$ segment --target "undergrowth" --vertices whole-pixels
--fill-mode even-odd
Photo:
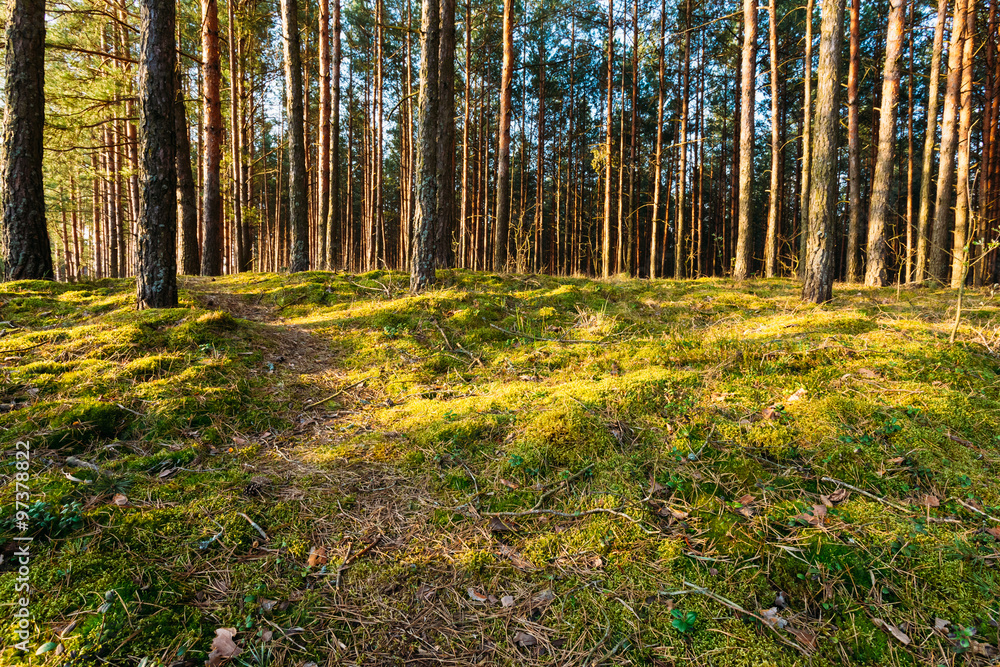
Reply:
[[[75,285],[19,281],[0,286],[0,432],[3,506],[13,515],[16,441],[30,442],[31,651],[16,651],[16,623],[0,628],[3,664],[98,665],[202,665],[218,628],[236,628],[237,665],[567,664],[828,665],[988,664],[997,660],[1000,594],[1000,301],[989,292],[970,292],[958,343],[949,345],[951,290],[842,288],[826,307],[803,305],[791,280],[610,281],[443,271],[435,289],[410,296],[403,273],[258,275],[183,280],[178,309],[135,312],[133,282],[110,280]],[[16,601],[15,521],[0,520],[0,600]]]

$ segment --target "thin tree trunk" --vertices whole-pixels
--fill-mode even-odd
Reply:
[[[935,216],[929,258],[929,272],[931,279],[943,283],[948,279],[947,251],[949,246],[949,221],[951,213],[955,170],[955,153],[958,136],[957,120],[962,76],[963,48],[966,29],[966,8],[968,0],[956,0],[949,53],[947,82],[943,115]]]
[[[754,246],[753,236],[752,201],[755,88],[757,25],[757,7],[756,0],[744,0],[744,22],[745,28],[742,55],[742,86],[741,119],[738,234],[733,279],[738,280],[745,280],[752,271],[753,250]]]
[[[847,88],[848,104],[848,147],[849,215],[847,249],[847,267],[846,274],[848,282],[860,282],[862,277],[859,253],[861,214],[861,158],[860,127],[858,95],[860,68],[860,0],[851,0],[850,19],[850,57]]]
[[[771,98],[771,167],[770,190],[767,228],[765,242],[765,277],[770,278],[777,274],[778,249],[778,213],[779,207],[778,198],[779,186],[780,138],[778,92],[777,13],[775,7],[775,0],[770,0],[768,5],[769,19],[770,80]]]
[[[439,268],[449,268],[452,264],[452,239],[454,227],[455,197],[455,63],[455,28],[456,0],[440,0],[440,33],[438,65],[439,69],[437,82],[439,87],[438,99],[439,111],[437,118],[437,205],[435,265]]]
[[[900,76],[899,59],[901,55],[905,13],[905,0],[890,0],[890,10],[888,22],[881,102],[878,152],[873,183],[873,191],[870,203],[865,284],[869,286],[884,286],[887,281],[887,256],[888,249],[886,228],[889,211],[889,202],[896,136],[897,105],[900,88]]]
[[[657,103],[657,114],[656,143],[654,164],[655,168],[652,219],[650,242],[650,252],[649,275],[650,279],[657,279],[659,266],[657,241],[659,233],[660,207],[662,172],[663,124],[665,56],[665,22],[666,0],[661,0],[660,35],[658,56]]]
[[[811,166],[807,257],[802,296],[803,300],[823,304],[832,298],[833,261],[838,190],[836,153],[839,119],[838,96],[840,81],[839,75],[843,29],[844,0],[821,0],[821,33],[819,62],[817,71],[818,79],[813,155]]]
[[[496,236],[494,246],[492,269],[497,272],[505,271],[508,260],[508,242],[510,222],[510,147],[511,99],[514,62],[513,37],[514,20],[513,11],[513,0],[504,0],[503,27],[503,54],[500,93],[499,137],[497,159]]]
[[[331,159],[330,155],[331,139],[330,132],[331,104],[331,82],[330,67],[331,63],[330,44],[330,13],[329,0],[319,0],[318,50],[319,68],[319,122],[318,173],[318,227],[317,234],[318,248],[317,259],[318,269],[329,269],[328,231],[330,204],[330,177]]]
[[[413,292],[423,289],[435,281],[435,252],[438,196],[437,161],[437,143],[440,108],[438,97],[440,92],[438,78],[439,70],[440,28],[439,5],[437,0],[424,0],[422,10],[419,109],[418,133],[417,198],[418,206],[413,245],[410,287]]]
[[[306,166],[304,124],[302,72],[297,10],[297,0],[282,0],[282,21],[286,90],[286,109],[289,125],[289,226],[291,234],[291,256],[290,271],[294,273],[309,270],[309,227],[306,185]]]
[[[188,275],[197,275],[200,270],[197,231],[197,195],[192,170],[190,141],[184,104],[184,95],[179,66],[175,78],[174,118],[176,147],[175,152],[177,187],[176,191],[178,227],[180,238],[181,272]]]
[[[470,199],[469,194],[469,135],[471,92],[471,45],[472,23],[471,0],[466,0],[464,33],[465,41],[464,88],[462,155],[461,196],[459,223],[459,253],[457,265],[461,268],[468,268],[468,220]]]
[[[232,199],[233,221],[236,243],[235,254],[237,258],[233,272],[243,271],[242,259],[245,254],[243,233],[242,187],[241,116],[238,69],[236,49],[237,38],[236,33],[234,4],[236,0],[227,0],[229,80],[230,86],[230,150],[232,185]]]
[[[690,80],[690,39],[691,17],[691,1],[687,0],[686,4],[683,55],[682,87],[681,91],[679,136],[677,141],[679,154],[678,171],[678,190],[675,210],[674,279],[680,280],[684,277],[683,239],[686,232],[685,225],[686,180],[687,166],[687,150]]]
[[[814,0],[807,0],[805,22],[805,43],[803,84],[804,90],[802,140],[801,178],[799,216],[800,220],[798,277],[804,278],[805,274],[810,202],[811,152],[813,131],[812,124],[812,53]]]
[[[203,193],[201,275],[216,276],[222,274],[222,204],[220,175],[222,154],[221,75],[219,43],[219,30],[217,0],[202,0],[202,42],[204,83],[203,88],[204,120],[204,169],[202,179]]]
[[[140,5],[141,33],[139,80],[139,143],[142,156],[140,182],[141,191],[139,223],[137,289],[137,305],[139,309],[176,307],[178,303],[176,275],[176,218],[177,214],[175,153],[176,127],[174,115],[176,101],[175,78],[177,74],[175,38],[175,0],[142,0]]]
[[[328,206],[328,214],[327,229],[328,239],[326,243],[327,252],[326,265],[328,269],[341,269],[344,265],[343,242],[344,237],[342,207],[340,196],[341,180],[340,129],[340,84],[342,55],[341,50],[341,0],[333,0],[332,75],[330,103],[331,111],[331,169],[330,202]],[[407,63],[409,63],[409,48],[407,48]],[[407,33],[407,46],[409,43],[409,33]]]
[[[960,101],[961,105],[958,134],[957,195],[955,210],[955,226],[953,238],[951,288],[958,288],[963,284],[967,273],[968,247],[970,240],[971,189],[970,172],[970,147],[971,143],[973,67],[974,40],[976,21],[975,0],[965,0],[966,10],[966,32],[963,44],[963,62],[961,76]]]
[[[933,155],[938,125],[940,75],[944,33],[949,0],[938,0],[938,6],[933,45],[927,108],[927,120],[921,170],[921,184],[919,196],[919,209],[917,221],[917,238],[916,261],[913,279],[918,282],[925,280],[927,268],[931,202],[931,190]]]

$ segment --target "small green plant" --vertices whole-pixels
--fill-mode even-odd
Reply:
[[[692,611],[685,612],[679,609],[675,609],[671,611],[672,620],[671,625],[680,632],[684,634],[688,633],[692,631],[697,620],[697,616],[696,612]]]
[[[38,501],[28,507],[27,512],[28,529],[34,537],[41,539],[48,538],[57,538],[73,532],[80,528],[83,524],[82,507],[79,502],[73,502],[60,508],[50,502]],[[16,527],[15,519],[11,517],[2,523],[2,533],[12,533]]]
[[[972,648],[972,638],[977,634],[977,630],[974,626],[958,628],[955,633],[955,651],[958,653],[964,653],[968,651]]]

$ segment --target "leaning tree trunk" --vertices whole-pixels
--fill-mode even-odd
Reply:
[[[282,0],[284,61],[286,85],[286,111],[289,122],[289,226],[291,233],[291,253],[290,272],[308,271],[309,267],[309,233],[306,191],[306,170],[301,52],[298,27],[297,0]]]
[[[416,177],[417,216],[412,244],[413,248],[410,285],[412,292],[422,290],[435,281],[435,258],[437,198],[437,140],[440,108],[439,104],[438,65],[440,42],[440,29],[438,0],[423,0],[421,26],[421,45],[418,134],[418,147]]]
[[[43,173],[44,78],[45,0],[8,0],[5,13],[6,30],[4,110],[2,145],[0,152],[0,203],[2,207],[2,275],[4,280],[35,279],[54,279],[50,242],[46,224]]]
[[[493,270],[497,272],[505,271],[508,255],[508,241],[510,221],[510,151],[511,97],[514,63],[513,36],[513,0],[504,0],[503,29],[503,54],[500,96],[499,127],[499,138],[497,156],[497,182],[496,235],[493,256]]]
[[[966,8],[968,0],[956,0],[951,40],[949,48],[948,72],[941,132],[939,170],[937,184],[936,206],[929,257],[929,274],[931,279],[944,283],[948,277],[947,252],[948,248],[949,220],[951,212],[955,171],[955,153],[957,141],[957,120],[962,73],[963,47],[966,29]]]
[[[221,109],[221,73],[219,43],[219,29],[217,0],[202,0],[203,95],[204,115],[204,156],[202,180],[203,194],[201,275],[218,276],[222,271],[222,206],[220,177],[222,153],[221,140],[223,131]]]
[[[810,184],[808,232],[806,262],[802,299],[815,303],[823,303],[832,299],[833,268],[836,210],[838,198],[837,163],[837,133],[839,122],[838,93],[840,85],[839,76],[843,27],[844,0],[821,0],[821,32],[815,124],[813,138]]]
[[[184,96],[179,65],[175,75],[174,117],[176,146],[175,151],[175,158],[177,185],[177,201],[179,224],[181,263],[182,274],[197,275],[200,269],[198,239],[197,199],[196,188],[192,170],[190,141],[184,104]]]
[[[756,82],[757,0],[744,0],[744,38],[742,54],[742,85],[739,184],[739,210],[736,254],[733,275],[734,280],[745,280],[751,272],[754,246],[752,223],[753,150],[754,130],[754,117]]]
[[[913,280],[920,283],[925,277],[928,255],[928,242],[931,199],[930,201],[931,175],[933,160],[933,151],[936,141],[938,119],[940,74],[944,31],[949,0],[938,0],[937,17],[934,36],[927,107],[927,121],[921,170],[921,180],[917,226],[917,236],[916,261]]]
[[[140,188],[137,286],[138,308],[168,308],[178,306],[176,271],[176,220],[177,214],[175,148],[176,137],[175,106],[177,97],[175,93],[176,62],[175,45],[175,0],[143,0],[140,4],[141,36],[139,78],[139,147],[141,158],[139,181]]]
[[[865,285],[870,286],[884,286],[887,280],[887,258],[888,242],[886,236],[886,229],[889,206],[890,183],[894,167],[893,161],[896,138],[897,105],[900,88],[899,58],[901,54],[904,23],[904,0],[890,0],[890,10],[887,33],[881,105],[878,152],[870,204]]]

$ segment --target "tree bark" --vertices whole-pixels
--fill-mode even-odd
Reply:
[[[682,84],[680,98],[680,117],[678,143],[678,186],[675,210],[674,279],[678,280],[683,278],[685,274],[684,269],[683,240],[686,232],[685,221],[687,156],[688,150],[687,146],[690,86],[690,52],[691,2],[687,0],[686,4],[683,55]]]
[[[770,278],[775,276],[777,272],[778,253],[779,201],[778,197],[781,149],[780,142],[778,88],[777,14],[774,0],[770,0],[768,5],[769,21],[770,81],[771,97],[771,166],[768,217],[765,244],[765,277]]]
[[[291,252],[290,271],[294,273],[309,270],[309,228],[306,186],[306,167],[301,52],[298,27],[298,11],[297,0],[282,0],[282,25],[286,87],[286,109],[289,125],[289,213],[288,222],[291,234]]]
[[[318,50],[319,68],[319,110],[318,185],[318,228],[317,232],[318,250],[317,257],[318,269],[329,269],[329,252],[327,246],[329,235],[328,229],[330,204],[330,177],[331,159],[330,154],[331,82],[330,67],[331,63],[330,44],[330,0],[319,0]]]
[[[960,101],[961,107],[958,132],[957,195],[955,210],[955,225],[953,238],[951,288],[959,288],[963,283],[967,274],[968,244],[971,239],[969,222],[971,209],[970,154],[971,141],[973,68],[974,38],[976,22],[975,1],[965,0],[966,10],[966,32],[963,44],[963,62],[961,76]]]
[[[5,18],[6,28],[4,111],[2,146],[0,146],[0,201],[2,208],[2,276],[4,280],[39,279],[54,280],[50,240],[46,224],[43,171],[45,6],[44,0],[9,0],[6,4]]]
[[[662,171],[663,124],[665,58],[665,22],[666,0],[661,0],[660,35],[658,56],[657,103],[657,120],[656,143],[654,164],[655,168],[652,218],[650,244],[650,252],[649,275],[650,279],[657,279],[659,270],[658,254],[659,252],[657,244],[659,231]]]
[[[607,88],[606,123],[604,154],[605,159],[604,182],[604,210],[601,240],[601,276],[605,278],[609,277],[611,273],[611,232],[612,202],[612,164],[613,104],[614,37],[613,8],[614,0],[609,0],[608,18],[606,71],[607,77]]]
[[[455,64],[455,32],[456,0],[440,0],[439,14],[440,28],[438,65],[438,95],[439,113],[437,117],[437,206],[435,230],[436,241],[435,264],[437,268],[449,268],[452,264],[452,242],[455,212]]]
[[[198,241],[197,196],[192,170],[190,139],[188,130],[180,68],[176,67],[175,79],[174,114],[175,134],[175,158],[177,185],[176,194],[179,225],[181,264],[181,272],[188,275],[198,275],[200,270]]]
[[[858,95],[860,68],[860,0],[851,0],[850,19],[850,57],[847,88],[848,104],[848,143],[849,215],[847,249],[847,281],[854,283],[860,282],[862,277],[859,253],[861,214],[861,160],[860,125]]]
[[[801,152],[800,195],[799,217],[800,219],[798,276],[804,278],[806,269],[806,257],[808,238],[811,166],[811,148],[813,132],[812,123],[812,53],[814,0],[807,0],[805,22],[805,48],[803,68],[804,72],[803,81],[804,92]]]
[[[243,177],[241,140],[242,130],[240,100],[239,64],[237,58],[236,44],[238,40],[236,33],[234,0],[227,0],[229,77],[230,89],[230,149],[232,188],[232,205],[234,234],[236,241],[235,255],[236,261],[231,272],[244,271],[243,258],[248,254],[245,247],[246,240],[243,233],[243,209],[242,205]]]
[[[958,136],[957,120],[962,76],[963,47],[966,29],[966,8],[968,0],[956,0],[951,40],[949,46],[948,72],[943,115],[935,213],[929,257],[929,273],[932,280],[943,283],[948,279],[947,251],[949,246],[949,221],[951,214],[955,168],[955,153]]]
[[[936,141],[938,121],[940,75],[944,32],[949,0],[938,0],[937,18],[934,35],[927,107],[927,121],[921,169],[921,181],[917,222],[916,259],[913,280],[919,283],[925,279],[927,269],[931,198],[930,193],[932,177],[933,151]]]
[[[139,146],[141,155],[140,182],[137,294],[138,309],[176,307],[178,303],[176,273],[176,250],[177,184],[175,158],[176,126],[174,115],[177,96],[175,90],[176,65],[175,28],[175,0],[143,0],[140,4],[141,34],[139,81]]]
[[[202,0],[203,111],[204,115],[204,158],[202,182],[203,191],[201,275],[216,276],[222,274],[222,205],[220,176],[222,153],[221,74],[219,43],[219,29],[217,0]]]
[[[340,197],[341,179],[340,128],[340,110],[341,44],[341,0],[333,0],[332,70],[331,93],[330,105],[331,109],[331,172],[330,201],[328,208],[327,235],[328,233],[326,266],[330,269],[340,269],[344,266],[343,251],[343,220]],[[407,48],[407,62],[409,62],[409,52]]]
[[[744,0],[744,37],[742,53],[742,85],[739,184],[739,211],[736,254],[733,276],[734,280],[745,280],[752,270],[754,242],[753,237],[753,214],[752,203],[754,127],[757,24],[757,0]]]
[[[843,29],[844,0],[821,0],[821,32],[814,137],[810,182],[807,259],[802,296],[803,300],[815,303],[823,303],[832,299],[834,241],[836,237],[835,228],[838,197],[837,162],[837,133],[839,122],[838,95],[840,84],[839,75]]]
[[[437,199],[437,142],[440,108],[438,97],[440,91],[438,79],[439,67],[440,31],[439,8],[438,0],[423,0],[421,27],[421,43],[417,172],[417,216],[413,241],[410,287],[413,292],[422,290],[435,281],[435,258]]]
[[[905,10],[905,0],[889,0],[890,4],[883,75],[878,149],[869,214],[866,275],[865,284],[869,286],[884,286],[887,281],[887,261],[888,245],[886,231],[896,138],[897,106],[900,88],[900,75],[899,60],[902,50]]]
[[[514,63],[513,36],[514,21],[513,10],[513,0],[504,0],[503,27],[503,54],[500,93],[499,136],[497,158],[496,236],[494,246],[492,267],[495,272],[504,272],[508,259],[508,242],[510,222],[510,146],[511,100]]]

